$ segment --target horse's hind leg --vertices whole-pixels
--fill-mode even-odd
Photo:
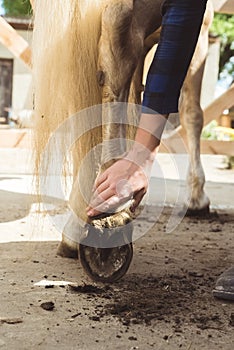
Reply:
[[[190,214],[201,211],[208,211],[210,202],[204,191],[205,177],[200,158],[200,137],[203,125],[203,112],[200,105],[200,93],[205,61],[208,48],[208,30],[211,14],[209,18],[204,22],[195,52],[186,78],[182,90],[180,108],[181,122],[186,132],[188,145],[189,149],[190,163],[189,171],[187,177],[188,197],[186,205],[188,206],[188,214]]]

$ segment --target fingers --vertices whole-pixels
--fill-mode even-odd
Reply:
[[[108,193],[106,190],[108,190],[109,184],[106,180],[107,180],[107,176],[102,176],[103,174],[96,179],[92,189],[93,194],[90,202],[86,209],[87,212],[95,206],[95,203],[100,204],[98,203],[104,200],[105,197],[107,199],[113,195],[110,190]]]
[[[93,190],[94,190],[99,187],[102,183],[106,181],[108,176],[107,171],[105,171],[97,177],[94,183]]]
[[[101,204],[97,205],[88,211],[87,214],[90,217],[99,215],[102,213],[111,213],[117,211],[114,209],[116,209],[128,199],[131,197],[127,198],[119,197],[116,195],[111,196],[108,200],[100,202],[100,203]]]
[[[131,196],[125,197],[120,197],[116,195],[112,195],[107,199],[105,199],[105,201],[103,196],[97,196],[99,197],[92,202],[87,213],[87,215],[91,217],[94,216],[100,215],[102,213],[106,213],[111,212],[126,201],[127,200],[131,198]],[[146,188],[143,188],[134,195],[134,202],[130,209],[133,213],[134,212],[140,203],[146,192]],[[112,192],[107,192],[103,194],[106,196],[108,195]]]
[[[115,195],[115,192],[109,187],[106,188],[104,187],[103,191],[99,191],[99,188],[95,191],[90,201],[89,205],[87,209],[88,211],[92,208],[96,208],[98,206],[103,202],[107,201],[108,200]]]
[[[110,185],[108,181],[105,181],[103,182],[97,187],[94,185],[93,190],[92,198],[99,196],[97,195],[103,195],[101,194],[109,188],[110,190]]]
[[[87,213],[88,216],[96,216],[103,213],[108,213],[115,212],[118,207],[131,197],[125,198],[127,197],[118,197],[117,195],[113,195],[113,196],[104,201],[102,199],[97,205],[97,201],[95,204],[96,205],[91,205],[90,208]]]
[[[102,213],[107,213],[111,211],[114,207],[118,206],[120,199],[115,195],[106,200],[107,201],[102,201],[98,204],[94,205],[91,205],[91,209],[87,212],[87,215],[91,217],[94,216],[100,215]]]
[[[132,207],[132,211],[138,206],[144,195],[148,186],[147,179],[145,173],[141,169],[129,168],[129,164],[126,164],[126,160],[120,160],[113,165],[101,174],[96,180],[93,188],[93,192],[94,192],[88,207],[87,208],[87,215],[91,217],[98,215],[102,213],[110,212],[111,210],[116,209],[130,198],[133,198],[133,193],[135,201]]]
[[[125,180],[120,182],[115,186],[111,186],[107,181],[98,187],[93,196],[87,209],[87,216],[95,216],[101,213],[105,212],[109,212],[113,210],[113,208],[117,208],[123,203],[127,200],[132,197],[132,192],[131,188]]]
[[[134,200],[133,204],[130,209],[131,209],[132,212],[135,212],[136,209],[140,203],[146,192],[145,188],[143,188],[134,195]]]

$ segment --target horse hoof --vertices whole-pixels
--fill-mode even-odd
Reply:
[[[115,282],[124,276],[128,269],[132,260],[133,254],[133,250],[132,243],[118,247],[110,248],[98,248],[82,245],[84,244],[79,244],[79,258],[82,266],[85,271],[90,278],[96,282],[109,283]]]
[[[83,232],[83,236],[80,241],[79,250],[79,258],[82,266],[89,277],[93,280],[98,282],[109,283],[116,281],[124,276],[130,265],[133,255],[132,239],[133,227],[132,220],[134,219],[134,215],[130,210],[126,208],[111,215],[103,215],[91,220],[90,221]]]
[[[77,259],[78,257],[78,253],[77,248],[72,247],[68,244],[62,241],[59,245],[57,251],[57,255],[61,256],[62,257]]]
[[[210,214],[210,210],[209,206],[207,206],[201,209],[194,209],[188,208],[186,214],[186,216],[191,217],[206,217]]]

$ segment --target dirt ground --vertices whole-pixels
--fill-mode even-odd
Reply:
[[[128,273],[122,280],[111,285],[98,285],[89,280],[84,273],[78,261],[59,257],[56,253],[58,242],[51,241],[37,242],[29,241],[0,243],[1,262],[0,269],[1,290],[0,315],[0,348],[9,350],[48,349],[102,350],[107,349],[129,350],[138,349],[174,350],[178,349],[193,350],[223,349],[230,350],[234,349],[234,303],[217,300],[211,295],[217,276],[234,262],[233,250],[234,210],[218,210],[205,217],[185,217],[179,226],[171,234],[165,233],[165,225],[172,209],[166,207],[156,224],[145,236],[134,243],[134,257]],[[43,280],[47,281],[67,281],[77,283],[79,288],[72,288],[64,285],[40,286],[34,284]],[[139,223],[143,228],[149,219],[143,217]],[[157,208],[150,206],[148,211],[151,217]],[[24,239],[23,229],[19,225],[19,232]]]
[[[234,218],[233,195],[233,170],[220,170],[217,166],[218,158],[205,156],[202,158],[207,180],[206,190],[212,204],[211,214],[205,217],[184,218],[172,233],[166,233],[166,226],[171,213],[171,207],[166,207],[155,224],[146,235],[134,243],[134,257],[128,272],[122,280],[112,285],[98,285],[89,280],[81,268],[79,261],[58,257],[56,252],[60,235],[43,211],[38,214],[37,198],[30,192],[31,173],[26,161],[28,157],[28,150],[0,149],[0,287],[0,349],[7,350],[55,349],[96,350],[116,349],[121,350],[147,349],[164,350],[198,350],[219,349],[230,350],[234,348],[234,303],[217,300],[212,296],[212,290],[220,273],[234,263],[233,248]],[[147,214],[138,224],[140,231],[152,226],[156,212],[160,211],[156,205],[160,196],[161,181],[153,179]],[[177,193],[178,182],[168,159],[164,155],[160,158],[167,178],[167,203],[174,203]],[[185,158],[180,155],[178,159],[178,167],[184,171],[183,181],[186,175]],[[76,289],[66,286],[64,282],[72,282],[78,285]],[[50,215],[57,215],[52,205]]]

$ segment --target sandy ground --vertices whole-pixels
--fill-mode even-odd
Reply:
[[[25,175],[21,161],[20,169],[15,167],[11,153],[6,163],[1,159],[0,190],[0,278],[1,282],[0,303],[0,348],[9,350],[48,349],[86,349],[90,350],[113,349],[158,349],[215,350],[221,349],[230,350],[234,348],[234,303],[217,300],[211,295],[217,276],[234,262],[233,249],[234,217],[233,194],[233,170],[218,170],[216,166],[217,158],[204,158],[207,177],[206,189],[212,203],[210,216],[186,218],[170,233],[166,233],[167,222],[170,216],[178,182],[165,157],[163,163],[168,180],[165,207],[155,224],[152,219],[158,210],[157,184],[160,179],[153,178],[151,191],[146,210],[147,214],[139,220],[138,227],[144,230],[147,225],[151,227],[146,235],[134,243],[134,257],[128,273],[122,280],[111,285],[97,285],[88,279],[77,260],[62,258],[55,254],[60,236],[54,227],[52,222],[43,210],[38,214],[37,198],[29,192],[32,177],[28,170]],[[75,282],[80,288],[70,288],[63,282]],[[47,287],[43,285],[42,281],[47,281]]]

